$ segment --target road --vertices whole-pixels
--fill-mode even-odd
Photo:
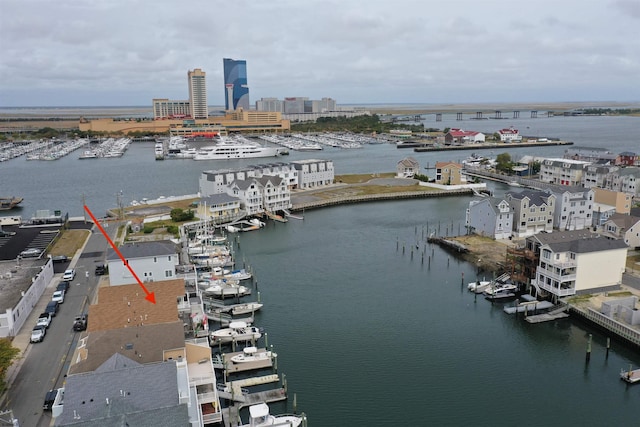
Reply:
[[[72,282],[64,301],[41,343],[30,344],[25,354],[25,359],[11,386],[7,406],[12,408],[14,416],[19,420],[21,426],[33,426],[42,427],[51,425],[51,413],[43,411],[42,406],[47,390],[63,387],[69,366],[69,362],[81,333],[73,331],[72,327],[75,316],[88,310],[88,306],[95,295],[99,278],[94,275],[95,265],[104,262],[109,244],[101,233],[94,227],[95,232],[91,235],[82,252],[73,258],[70,265],[63,264],[56,266],[56,274],[24,327],[29,330],[37,317],[47,303],[61,278],[64,267],[76,269],[76,277]],[[112,225],[105,229],[113,239],[118,226]]]

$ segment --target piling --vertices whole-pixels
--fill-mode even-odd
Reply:
[[[586,358],[586,362],[590,362],[591,352],[592,338],[592,334],[589,334],[589,337],[587,343]]]
[[[608,358],[610,347],[610,339],[611,338],[607,337],[606,346],[606,358]]]
[[[297,412],[297,397],[296,393],[294,393],[293,402],[293,413],[296,414]]]

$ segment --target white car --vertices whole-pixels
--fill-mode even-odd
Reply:
[[[32,331],[30,339],[31,344],[32,343],[44,341],[43,340],[46,333],[46,327],[42,326],[36,326]]]
[[[61,304],[64,302],[65,292],[66,291],[60,290],[56,291],[55,291],[52,296],[52,301],[55,301]]]
[[[70,281],[74,279],[76,274],[74,269],[69,269],[65,271],[63,275],[62,280],[66,281]]]
[[[47,329],[49,327],[52,319],[52,317],[50,313],[42,313],[39,317],[37,321],[36,326],[43,326]]]

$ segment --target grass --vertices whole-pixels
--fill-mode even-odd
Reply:
[[[49,254],[53,256],[65,255],[70,258],[74,256],[77,251],[82,247],[90,234],[90,230],[64,230],[61,235],[52,248]]]
[[[429,187],[419,186],[417,184],[413,186],[391,186],[369,185],[356,186],[352,185],[346,188],[340,188],[314,193],[314,196],[324,199],[329,199],[348,196],[348,197],[366,195],[379,194],[400,193],[405,192],[426,191],[424,192],[434,191],[434,189]]]
[[[364,174],[360,174],[336,175],[334,179],[335,183],[355,184],[368,182],[370,180],[376,178],[392,178],[396,175],[392,172],[387,173]]]

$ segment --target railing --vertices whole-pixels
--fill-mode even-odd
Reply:
[[[572,305],[570,305],[571,310],[583,316],[598,325],[614,333],[620,337],[636,345],[640,345],[640,332],[616,320],[606,316],[592,308],[584,310]]]
[[[546,290],[558,296],[564,297],[565,296],[570,296],[575,295],[576,291],[574,287],[565,289],[556,288],[551,285],[543,284],[542,285],[541,283],[537,285],[542,289]]]

